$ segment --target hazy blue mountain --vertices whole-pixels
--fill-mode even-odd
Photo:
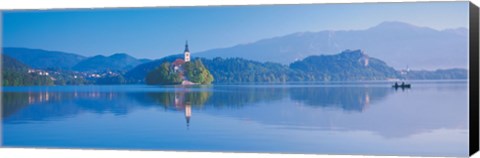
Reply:
[[[73,70],[80,71],[88,71],[92,72],[97,71],[104,71],[108,70],[113,71],[126,71],[131,69],[135,67],[140,64],[150,61],[151,60],[141,59],[137,59],[129,55],[121,53],[120,53],[109,56],[105,56],[101,55],[94,56],[81,61],[73,67]]]
[[[173,55],[169,56],[159,59],[144,63],[139,65],[125,73],[125,77],[129,82],[138,83],[143,83],[148,72],[149,72],[153,70],[159,66],[164,62],[172,62],[178,58],[183,58],[183,54],[176,54],[178,55]]]
[[[225,58],[236,57],[263,62],[267,61],[288,64],[312,55],[331,54],[335,54],[346,49],[361,49],[369,53],[368,54],[384,61],[397,69],[408,67],[415,69],[428,69],[432,70],[442,68],[467,68],[468,54],[467,50],[468,44],[468,30],[464,28],[437,30],[425,27],[421,27],[399,22],[385,22],[376,26],[363,30],[352,30],[309,32],[302,32],[261,40],[251,43],[238,45],[231,47],[208,50],[203,52],[194,53],[193,56],[210,58],[221,57]]]
[[[3,49],[3,53],[33,68],[42,69],[52,68],[55,69],[71,69],[74,65],[78,63],[86,57],[84,57],[79,55],[57,51],[50,51],[38,49],[19,48],[7,47]]]
[[[5,70],[12,71],[19,71],[24,72],[26,73],[29,68],[28,66],[15,59],[8,56],[9,55],[0,54],[0,55],[2,59],[1,61],[2,61],[1,65],[2,71],[7,71]]]

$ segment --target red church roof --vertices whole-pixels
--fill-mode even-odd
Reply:
[[[175,66],[179,66],[185,63],[186,62],[182,59],[176,59],[172,64]]]

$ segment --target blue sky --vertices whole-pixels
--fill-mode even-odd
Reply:
[[[48,10],[14,11],[3,11],[3,47],[21,47],[70,52],[86,56],[101,55],[110,55],[116,53],[127,53],[135,57],[156,59],[167,55],[183,53],[185,40],[189,39],[190,49],[193,53],[215,48],[227,47],[292,33],[308,31],[365,29],[376,25],[384,21],[400,21],[409,23],[414,25],[430,27],[436,29],[468,27],[468,2],[437,2],[433,3],[373,3],[351,4],[290,5],[199,7],[175,7],[153,8],[107,9]]]

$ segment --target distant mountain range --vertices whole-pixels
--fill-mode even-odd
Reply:
[[[109,56],[98,55],[93,57],[91,57],[81,61],[71,68],[73,69],[73,70],[85,72],[87,71],[91,72],[98,71],[104,71],[108,70],[115,71],[127,71],[142,63],[148,62],[151,60],[145,59],[137,59],[131,56],[121,53],[123,54],[116,54]]]
[[[51,68],[56,69],[60,69],[69,70],[75,65],[86,58],[86,57],[70,53],[63,52],[57,51],[49,51],[38,49],[18,48],[14,48],[8,47],[3,49],[3,54],[13,58],[33,68],[44,69]]]
[[[6,47],[8,48],[3,48],[3,53],[7,56],[11,57],[33,68],[40,69],[47,69],[70,70],[78,71],[83,72],[93,72],[110,70],[111,71],[127,71],[142,63],[148,62],[151,60],[145,59],[137,59],[129,55],[120,53],[109,56],[108,57],[100,55],[95,56],[91,57],[86,57],[70,53],[55,51],[50,51],[38,49],[18,48]]]
[[[312,55],[322,55],[335,54],[347,49],[362,49],[370,55],[380,59],[397,69],[409,67],[415,69],[428,69],[430,70],[446,68],[467,68],[468,54],[468,29],[464,28],[437,30],[426,27],[421,27],[399,22],[385,22],[376,26],[363,30],[335,31],[305,32],[296,33],[267,39],[260,40],[256,42],[229,47],[209,50],[192,54],[192,56],[209,58],[220,57],[227,58],[232,57],[236,57],[263,62],[275,62],[283,64],[289,64],[295,61],[300,60]]]
[[[258,41],[226,48],[220,48],[192,54],[194,58],[200,59],[211,72],[215,79],[214,83],[257,82],[315,81],[362,80],[381,80],[393,78],[420,79],[466,79],[468,75],[468,30],[464,28],[439,30],[424,27],[420,27],[400,22],[385,22],[373,27],[363,30],[309,32],[297,33]],[[121,83],[143,83],[147,73],[153,70],[164,62],[171,62],[178,58],[182,58],[181,53],[154,60],[135,58],[127,54],[119,53],[108,56],[99,55],[91,57],[87,57],[71,53],[38,49],[18,48],[7,47],[3,49],[3,54],[9,62],[3,63],[4,69],[12,65],[26,65],[24,67],[45,70],[56,73],[56,79],[61,79],[63,84],[76,84],[95,83],[116,84],[117,80]],[[412,71],[402,70],[408,66]]]
[[[468,29],[464,28],[437,30],[431,28],[416,26],[401,22],[384,22],[376,26],[363,30],[352,30],[309,32],[301,32],[267,39],[263,39],[256,42],[237,45],[232,47],[213,49],[201,52],[193,53],[192,57],[201,57],[209,59],[217,57],[228,58],[235,57],[262,62],[273,62],[286,65],[305,58],[312,55],[324,55],[335,54],[347,49],[360,49],[375,57],[384,61],[396,69],[403,69],[407,67],[414,69],[425,69],[429,70],[455,68],[467,68],[468,54]],[[34,68],[49,68],[70,69],[80,71],[105,70],[128,70],[142,63],[150,61],[146,59],[136,59],[126,54],[116,54],[108,57],[102,56],[86,57],[70,53],[55,51],[47,51],[38,49],[16,48],[4,48],[4,53],[9,56],[29,65]]]

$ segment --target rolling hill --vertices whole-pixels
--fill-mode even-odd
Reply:
[[[85,72],[94,72],[110,70],[113,71],[127,71],[143,63],[152,61],[148,59],[137,59],[127,54],[121,53],[114,54],[110,56],[99,55],[91,57],[86,57],[79,55],[71,53],[56,51],[49,51],[40,49],[18,48],[6,47],[2,49],[4,54],[32,68],[47,70],[45,69],[62,70],[71,70]]]
[[[26,65],[15,59],[3,54],[0,54],[2,70],[1,72],[2,74],[2,86],[19,86],[42,85],[53,85],[53,81],[50,77],[46,76],[39,75],[35,73],[28,73],[28,71],[29,67]]]
[[[81,61],[75,65],[72,69],[77,71],[86,72],[107,71],[105,70],[116,71],[127,71],[135,67],[140,64],[147,62],[151,61],[150,60],[142,59],[137,59],[129,55],[122,53],[117,53],[119,54],[114,54],[110,56],[96,55],[98,56],[91,57]]]
[[[17,60],[33,68],[42,69],[59,69],[68,70],[81,61],[86,57],[75,54],[57,51],[50,51],[38,49],[20,48],[7,47],[2,49],[4,54]]]

